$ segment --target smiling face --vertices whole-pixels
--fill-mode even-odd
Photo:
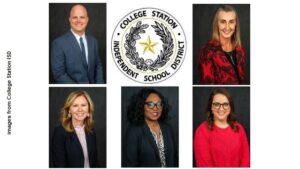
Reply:
[[[216,94],[213,98],[212,104],[211,106],[211,110],[214,116],[214,121],[221,122],[227,122],[227,118],[231,111],[231,109],[230,104],[228,99],[225,95],[221,94]]]
[[[89,20],[86,9],[81,5],[74,5],[76,6],[72,7],[69,18],[70,25],[72,30],[77,34],[81,36],[83,34],[84,34],[86,28]]]
[[[72,105],[71,105],[69,109],[69,113],[71,114],[73,124],[75,123],[77,124],[81,124],[81,126],[88,115],[89,113],[89,105],[87,99],[83,96],[78,96],[74,101]]]
[[[236,13],[233,11],[226,12],[224,11],[220,11],[218,15],[218,27],[220,38],[221,39],[227,39],[231,38],[235,31],[236,25]]]
[[[145,102],[144,109],[144,117],[146,121],[157,121],[160,117],[162,113],[162,108],[163,108],[161,103],[161,99],[157,94],[153,93],[151,93],[147,98]]]

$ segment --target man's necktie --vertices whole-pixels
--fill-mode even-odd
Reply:
[[[82,37],[80,37],[80,42],[81,52],[82,52],[85,59],[87,61],[85,49],[85,48]],[[88,63],[89,62],[87,62],[87,63]]]

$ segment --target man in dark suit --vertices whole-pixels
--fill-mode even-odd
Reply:
[[[87,25],[89,20],[88,15],[86,8],[82,5],[75,5],[71,8],[69,19],[71,30],[54,40],[52,44],[51,55],[51,63],[53,76],[56,82],[56,83],[67,84],[71,84],[76,83],[83,84],[104,83],[103,79],[103,75],[102,68],[99,56],[97,40],[93,37],[85,32]]]

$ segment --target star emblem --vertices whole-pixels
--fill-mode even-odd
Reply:
[[[158,44],[153,42],[152,42],[150,38],[150,36],[148,36],[148,38],[146,42],[140,42],[140,43],[144,48],[143,54],[145,54],[145,52],[149,51],[154,54],[155,54],[154,50],[154,46]]]

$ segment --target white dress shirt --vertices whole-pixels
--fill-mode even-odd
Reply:
[[[88,64],[88,49],[87,40],[85,34],[85,33],[81,36],[80,36],[74,32],[73,32],[71,28],[71,31],[75,37],[78,43],[80,48],[81,48],[80,41],[80,37],[82,37],[84,46],[85,48],[86,60]]]

